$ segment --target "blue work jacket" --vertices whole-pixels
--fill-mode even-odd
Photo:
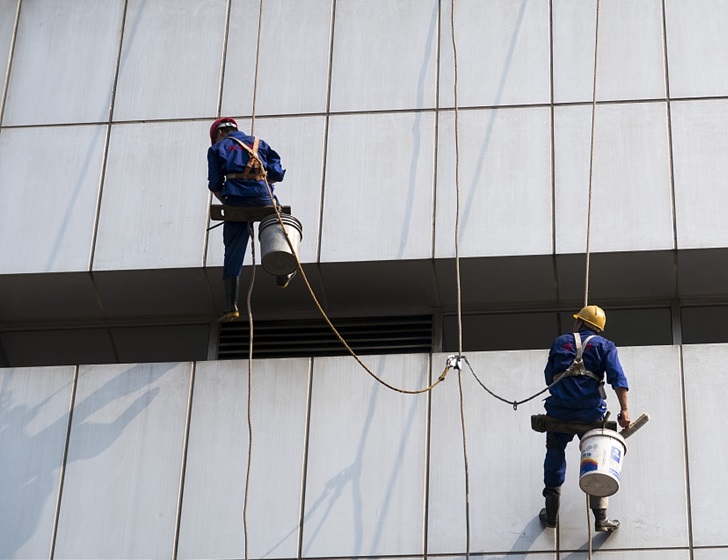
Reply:
[[[550,396],[545,399],[545,409],[550,416],[566,420],[589,421],[601,420],[607,409],[606,403],[599,393],[599,383],[590,376],[564,377],[549,390]],[[606,374],[606,381],[613,389],[622,388],[628,389],[628,382],[619,360],[617,349],[614,343],[588,329],[579,331],[583,347],[583,360],[585,368],[603,380]],[[550,385],[554,380],[554,376],[564,371],[572,364],[576,354],[575,334],[569,333],[558,337],[552,344],[544,373],[546,384]],[[586,337],[596,335],[585,345]]]
[[[211,192],[220,193],[224,196],[245,197],[254,197],[267,196],[268,192],[264,181],[248,181],[240,179],[231,179],[225,180],[225,175],[229,173],[239,173],[244,171],[249,159],[249,153],[232,138],[237,138],[252,148],[255,138],[238,131],[234,131],[227,136],[210,147],[207,154],[208,164],[208,187]],[[273,191],[273,184],[282,180],[286,171],[281,167],[280,156],[267,143],[259,139],[258,154],[261,161],[266,170],[269,183]]]

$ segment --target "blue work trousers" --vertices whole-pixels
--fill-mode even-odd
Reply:
[[[250,236],[248,226],[249,222],[241,222],[225,221],[223,227],[223,240],[225,249],[224,255],[223,278],[234,277],[240,276],[242,269],[245,254]],[[228,196],[226,199],[226,205],[234,206],[253,207],[267,206],[271,204],[268,194],[257,197],[240,197]],[[278,203],[277,198],[274,196],[276,206]]]
[[[544,487],[559,487],[565,482],[566,464],[566,458],[565,451],[568,444],[574,439],[574,434],[555,432],[547,432],[546,443],[546,453],[544,463]],[[547,400],[546,407],[548,415],[561,420],[583,422],[597,422],[602,420],[604,416],[603,412],[598,408],[590,409],[568,409],[550,406]]]

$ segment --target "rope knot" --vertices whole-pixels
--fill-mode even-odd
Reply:
[[[450,355],[447,359],[447,367],[455,369],[462,372],[462,362],[465,357],[458,355]]]

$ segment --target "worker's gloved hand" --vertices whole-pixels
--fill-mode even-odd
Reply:
[[[623,410],[619,413],[618,418],[618,422],[621,428],[627,428],[630,424],[629,412],[627,410]]]

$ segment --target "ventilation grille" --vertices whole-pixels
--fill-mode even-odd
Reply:
[[[358,354],[430,353],[432,349],[432,315],[418,316],[332,319],[333,324],[350,347]],[[348,355],[349,353],[324,320],[254,321],[253,358],[307,357]],[[247,320],[221,324],[217,359],[248,359],[249,325]]]

